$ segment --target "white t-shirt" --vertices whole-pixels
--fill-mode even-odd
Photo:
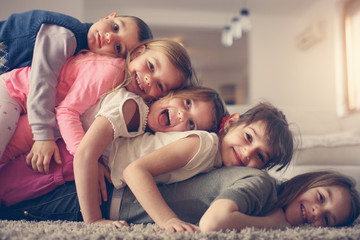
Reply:
[[[81,116],[81,120],[83,127],[86,132],[97,116],[102,116],[106,118],[112,125],[114,132],[113,140],[119,137],[123,137],[132,138],[139,135],[144,133],[146,127],[149,108],[144,101],[140,96],[128,91],[124,88],[120,88],[109,93],[104,95],[97,103],[90,108]],[[123,104],[130,99],[134,100],[137,103],[140,114],[139,129],[135,132],[128,132],[125,121],[124,117],[123,108]],[[106,160],[109,154],[110,146],[109,146],[102,156]]]
[[[116,189],[123,188],[126,184],[122,174],[127,165],[143,156],[175,141],[194,134],[200,137],[200,146],[197,152],[191,160],[183,167],[170,172],[165,173],[156,177],[155,180],[158,183],[170,183],[182,181],[191,177],[201,172],[206,172],[222,165],[221,156],[219,152],[219,142],[217,134],[204,131],[194,130],[196,131],[176,132],[169,132],[165,133],[161,132],[156,132],[155,134],[145,133],[135,138],[117,138],[113,143],[109,158],[107,162],[111,172],[111,179]]]

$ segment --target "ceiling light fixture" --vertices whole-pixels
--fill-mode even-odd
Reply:
[[[232,31],[230,26],[225,26],[222,31],[222,45],[226,47],[228,47],[232,46],[233,42],[233,38]]]
[[[242,38],[243,32],[249,32],[251,29],[250,14],[248,8],[244,8],[240,10],[240,17],[236,16],[232,18],[230,27],[229,24],[225,26],[222,31],[221,41],[223,46],[228,47],[232,46],[233,42],[233,40],[237,40]]]

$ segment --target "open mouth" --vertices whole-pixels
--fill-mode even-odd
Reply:
[[[145,92],[140,80],[139,73],[136,73],[135,76],[136,83],[137,83],[140,90],[144,92]]]
[[[166,109],[164,110],[163,110],[160,114],[158,118],[158,121],[161,126],[169,126],[171,125],[171,121],[169,111],[170,110]]]
[[[306,218],[306,214],[305,209],[303,205],[303,204],[300,205],[302,217],[303,218],[303,222],[306,223],[307,222]]]

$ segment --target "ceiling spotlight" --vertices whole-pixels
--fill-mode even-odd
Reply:
[[[232,20],[231,25],[232,35],[234,39],[240,39],[242,35],[242,28],[240,20],[238,17],[234,17]]]
[[[245,33],[246,32],[250,31],[251,27],[250,17],[249,15],[249,11],[246,9],[242,9],[240,13],[241,13],[241,23],[242,29]]]
[[[232,46],[233,42],[233,40],[232,31],[230,26],[225,26],[222,31],[222,36],[221,41],[223,46],[228,47]]]

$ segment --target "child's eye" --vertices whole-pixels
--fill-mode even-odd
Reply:
[[[193,121],[190,120],[189,123],[189,128],[190,130],[194,130],[195,129],[195,125]]]
[[[329,219],[326,215],[324,218],[325,224],[327,227],[329,224]]]
[[[319,194],[319,199],[321,203],[324,203],[325,199],[323,195],[320,193]]]
[[[262,162],[263,164],[265,161],[264,156],[260,153],[257,154],[259,158]]]
[[[250,134],[246,133],[246,137],[249,142],[252,142],[252,136]]]
[[[191,107],[192,103],[190,99],[186,99],[185,103],[186,101],[186,105],[189,109]]]
[[[115,47],[117,55],[121,55],[121,45],[120,44],[116,44]]]
[[[119,29],[119,26],[116,24],[114,24],[113,28],[116,33]]]
[[[164,92],[164,88],[162,84],[160,83],[156,84],[158,85],[158,87],[162,93]]]
[[[149,60],[148,65],[148,66],[151,72],[152,71],[153,73],[154,69],[154,66]]]

